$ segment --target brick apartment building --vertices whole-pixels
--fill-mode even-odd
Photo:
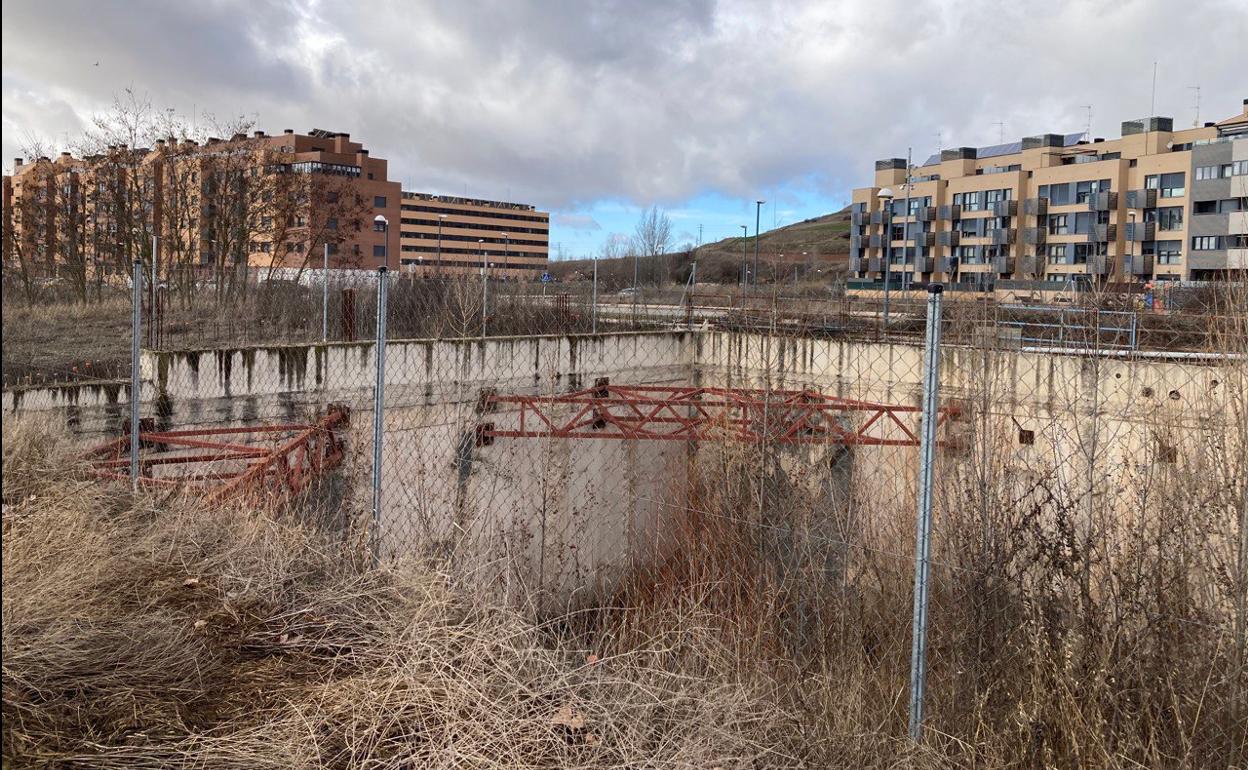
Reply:
[[[289,129],[277,136],[261,132],[198,143],[190,140],[161,139],[151,148],[108,147],[104,152],[81,159],[64,152],[57,158],[15,159],[14,174],[3,179],[3,256],[6,272],[31,276],[66,275],[80,280],[103,273],[126,273],[135,257],[148,262],[153,251],[161,274],[183,267],[222,274],[238,268],[320,268],[327,249],[331,269],[373,269],[383,264],[415,274],[476,275],[484,263],[494,277],[531,279],[544,273],[548,254],[548,216],[527,205],[406,193],[388,177],[388,164],[344,133],[319,130],[300,135]]]
[[[1103,283],[1135,281],[1220,279],[1248,269],[1248,99],[1239,114],[1219,122],[1177,131],[1168,117],[1123,122],[1120,139],[1087,139],[1081,134],[1045,134],[998,146],[945,149],[908,172],[904,158],[877,161],[874,185],[853,191],[850,268],[854,277],[882,281],[886,271],[893,282],[939,281],[988,287],[1002,280]],[[879,195],[883,189],[892,193],[891,206]]]

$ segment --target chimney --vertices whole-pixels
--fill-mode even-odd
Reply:
[[[294,134],[294,130],[289,128],[285,129],[284,130],[284,134],[288,135],[292,135]]]
[[[254,138],[261,138],[265,137],[265,132],[261,130],[256,130],[252,133]]]
[[[15,169],[23,165],[23,157],[15,157],[14,160]]]
[[[1212,127],[1216,126],[1216,123],[1212,121],[1208,121],[1204,123],[1204,127]]]
[[[236,133],[231,137],[231,141],[238,141],[246,139],[246,133]]]
[[[165,140],[162,138],[158,138],[155,143],[158,147],[163,148],[165,144]]]

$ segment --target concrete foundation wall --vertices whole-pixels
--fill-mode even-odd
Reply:
[[[920,346],[784,337],[723,331],[671,332],[394,342],[388,344],[383,462],[382,542],[391,555],[420,549],[451,556],[455,565],[505,592],[520,585],[546,587],[567,602],[615,585],[623,571],[637,562],[663,558],[671,549],[672,518],[686,506],[691,462],[711,458],[708,447],[661,441],[497,439],[492,446],[476,447],[475,428],[484,419],[508,428],[514,413],[477,414],[478,395],[487,386],[504,393],[543,394],[586,388],[605,375],[615,384],[669,384],[814,390],[839,397],[918,406],[923,354]],[[1090,484],[1099,498],[1127,508],[1130,499],[1114,497],[1166,452],[1201,463],[1244,407],[1223,367],[1204,363],[1131,360],[946,347],[942,364],[942,400],[960,407],[963,417],[941,433],[953,446],[941,452],[938,479],[951,478],[990,459],[1022,477],[1058,472],[1056,482],[1076,496]],[[144,416],[155,415],[162,426],[179,428],[313,419],[331,402],[345,402],[353,408],[351,466],[357,508],[368,507],[375,354],[370,343],[144,353]],[[768,473],[774,487],[803,485],[820,507],[841,500],[868,507],[885,503],[912,509],[917,465],[916,447],[776,447]],[[122,383],[5,392],[5,412],[56,415],[84,434],[119,428],[129,397]],[[900,437],[897,427],[872,427],[873,435]],[[1021,442],[1020,430],[1033,431],[1032,443]]]

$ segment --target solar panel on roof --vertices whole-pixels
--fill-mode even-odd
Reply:
[[[976,153],[977,158],[981,159],[1013,154],[1021,152],[1023,142],[1017,141],[1003,144],[994,145],[977,148]],[[1084,132],[1062,134],[1063,147],[1069,147],[1074,145],[1084,137]],[[937,165],[940,161],[940,152],[931,155],[921,166]]]

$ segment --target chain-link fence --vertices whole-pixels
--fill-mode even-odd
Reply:
[[[152,465],[192,433],[212,443],[191,480],[211,488],[267,461],[288,481],[263,486],[268,494],[322,490],[315,512],[384,562],[430,559],[463,584],[542,617],[596,617],[627,611],[632,622],[689,606],[723,624],[745,658],[841,685],[805,704],[834,732],[904,732],[922,705],[928,734],[955,754],[1009,735],[1011,750],[987,760],[1074,767],[1092,756],[1119,756],[1127,733],[1142,746],[1170,746],[1193,765],[1243,761],[1248,508],[1248,314],[1241,303],[1189,318],[1140,308],[1022,306],[938,294],[890,296],[887,320],[878,299],[675,291],[649,296],[465,278],[436,281],[373,273],[350,282],[274,288],[269,312],[290,322],[276,340],[230,345],[191,327],[165,330],[166,347],[141,353],[140,427],[137,477],[173,480],[190,462]],[[326,451],[291,444],[301,431],[334,433]],[[119,406],[96,427],[116,431],[127,422]],[[288,428],[275,439],[262,426]]]

